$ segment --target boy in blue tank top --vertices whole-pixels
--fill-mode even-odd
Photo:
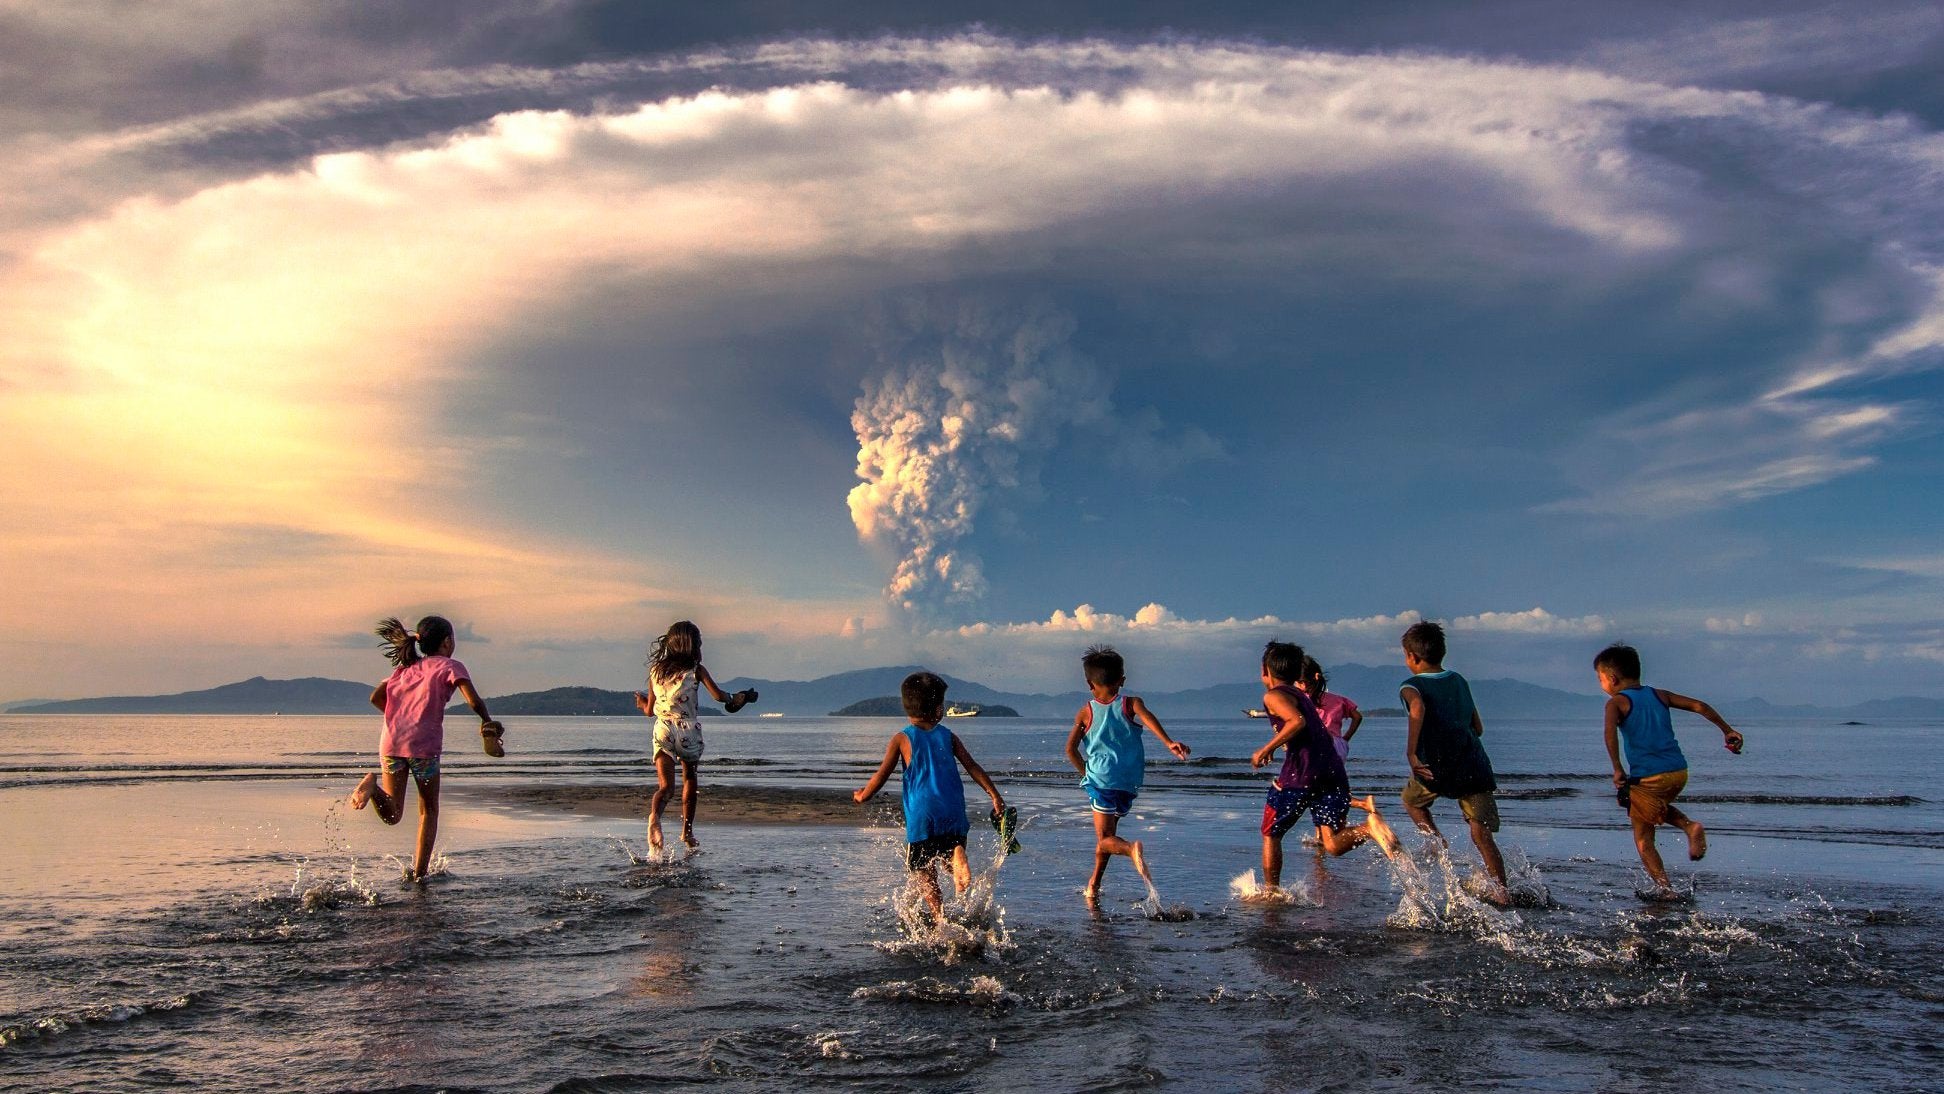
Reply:
[[[1125,681],[1123,656],[1109,646],[1088,647],[1082,658],[1084,676],[1093,698],[1079,711],[1066,744],[1066,756],[1083,777],[1081,785],[1091,800],[1096,839],[1093,871],[1083,895],[1089,904],[1096,903],[1106,867],[1114,854],[1127,855],[1143,880],[1153,886],[1141,841],[1128,841],[1116,835],[1118,820],[1127,814],[1144,781],[1145,759],[1141,726],[1154,733],[1175,757],[1185,760],[1191,752],[1187,745],[1172,739],[1139,697],[1120,695]]]
[[[896,766],[902,763],[901,797],[907,837],[907,866],[935,918],[943,917],[943,897],[934,867],[942,860],[949,864],[957,892],[962,895],[972,880],[965,847],[969,826],[959,765],[990,796],[995,814],[1003,814],[1005,806],[999,791],[953,732],[940,726],[945,710],[946,681],[931,672],[915,672],[901,684],[901,702],[912,723],[889,740],[881,766],[853,798],[861,805],[880,791]]]
[[[1604,736],[1612,767],[1612,780],[1630,817],[1637,852],[1661,899],[1675,896],[1655,842],[1655,829],[1662,823],[1682,829],[1688,839],[1690,860],[1702,860],[1707,850],[1705,827],[1672,805],[1688,781],[1688,765],[1672,729],[1670,708],[1697,713],[1721,729],[1726,749],[1739,755],[1745,739],[1706,702],[1670,692],[1642,686],[1639,654],[1630,646],[1615,644],[1601,651],[1593,662],[1603,691],[1611,697],[1606,704]],[[1621,745],[1625,748],[1626,766],[1622,766]]]
[[[1487,873],[1496,886],[1484,898],[1500,906],[1511,903],[1502,856],[1494,838],[1500,824],[1495,795],[1495,774],[1481,741],[1484,728],[1466,679],[1441,665],[1446,653],[1445,634],[1437,624],[1426,621],[1410,626],[1400,639],[1407,667],[1413,675],[1399,686],[1408,721],[1406,758],[1411,774],[1401,793],[1402,803],[1421,832],[1443,841],[1429,808],[1440,797],[1457,799]]]

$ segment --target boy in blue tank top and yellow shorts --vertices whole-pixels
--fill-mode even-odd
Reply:
[[[1171,738],[1156,717],[1138,697],[1120,695],[1125,681],[1123,656],[1109,646],[1087,648],[1082,659],[1084,676],[1093,698],[1079,711],[1066,744],[1066,756],[1083,778],[1081,784],[1091,800],[1096,837],[1094,867],[1083,896],[1091,904],[1096,902],[1106,866],[1115,854],[1128,856],[1142,879],[1152,886],[1142,843],[1117,836],[1118,820],[1127,815],[1144,782],[1145,758],[1141,726],[1155,734],[1175,757],[1185,759],[1191,754],[1188,746]]]
[[[1606,704],[1604,736],[1612,767],[1612,780],[1629,815],[1640,860],[1662,899],[1675,896],[1655,842],[1655,828],[1663,823],[1682,829],[1688,838],[1690,860],[1702,860],[1707,850],[1705,827],[1672,805],[1688,781],[1688,766],[1671,726],[1670,708],[1699,714],[1720,728],[1728,751],[1740,754],[1744,738],[1707,703],[1676,693],[1642,686],[1640,656],[1632,647],[1615,644],[1598,653],[1593,663],[1603,691],[1611,697]],[[1622,765],[1622,744],[1627,762]]]
[[[901,685],[901,702],[912,723],[889,740],[880,768],[852,797],[861,805],[880,791],[896,766],[903,764],[901,805],[905,820],[908,866],[935,918],[943,916],[943,897],[934,867],[942,860],[950,866],[957,892],[962,895],[972,880],[965,847],[969,826],[959,765],[990,796],[995,814],[1003,814],[1005,806],[998,790],[955,733],[940,726],[945,710],[946,681],[931,672],[910,674]]]

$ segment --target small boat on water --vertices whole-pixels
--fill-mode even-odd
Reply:
[[[1268,712],[1260,708],[1246,708],[1243,712],[1246,717],[1253,719],[1265,719],[1269,717]]]
[[[954,718],[977,717],[980,713],[980,707],[965,707],[953,705],[946,710],[945,717]]]
[[[781,718],[785,716],[782,712],[763,712],[758,715],[759,718],[765,718],[770,719]]]

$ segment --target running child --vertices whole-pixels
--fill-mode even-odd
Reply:
[[[990,796],[994,813],[1004,815],[1004,799],[981,766],[972,757],[956,734],[940,725],[944,717],[946,681],[931,672],[917,672],[906,677],[901,686],[902,705],[912,724],[890,738],[881,765],[865,785],[853,793],[854,802],[863,803],[879,793],[895,767],[902,764],[901,795],[907,842],[907,864],[935,918],[943,918],[943,897],[934,867],[942,861],[949,865],[957,892],[962,895],[972,882],[966,847],[969,826],[959,765]]]
[[[1306,657],[1300,687],[1316,707],[1324,727],[1332,736],[1332,742],[1340,757],[1346,759],[1350,741],[1360,727],[1364,717],[1356,703],[1347,697],[1327,691],[1328,676],[1314,657]],[[1345,718],[1350,720],[1346,729]]]
[[[466,666],[451,657],[456,645],[454,627],[441,616],[426,616],[409,632],[398,618],[382,619],[374,629],[395,671],[371,693],[370,702],[384,715],[380,772],[366,774],[350,796],[349,803],[357,811],[374,802],[377,816],[388,826],[401,820],[405,798],[405,778],[409,772],[417,789],[420,813],[414,862],[404,875],[407,881],[423,881],[428,871],[438,825],[444,710],[456,690],[481,720],[483,747],[488,756],[503,757],[503,725],[489,716],[486,704],[475,689]]]
[[[1640,859],[1660,898],[1675,896],[1655,841],[1655,828],[1662,823],[1681,829],[1687,835],[1690,861],[1704,858],[1707,848],[1705,827],[1672,805],[1688,781],[1688,765],[1673,731],[1669,708],[1688,711],[1704,717],[1722,730],[1725,747],[1733,754],[1741,753],[1745,739],[1706,702],[1664,690],[1642,686],[1640,657],[1634,648],[1616,643],[1599,652],[1593,663],[1603,691],[1610,696],[1605,709],[1604,737],[1612,768],[1612,780],[1629,815]],[[1621,743],[1625,746],[1626,766],[1622,766]]]
[[[1141,726],[1153,733],[1176,758],[1185,759],[1191,754],[1188,745],[1172,739],[1140,698],[1120,694],[1125,681],[1123,657],[1111,647],[1098,645],[1088,648],[1082,658],[1083,674],[1093,698],[1079,710],[1066,743],[1066,757],[1083,777],[1081,785],[1091,799],[1096,841],[1093,870],[1083,895],[1089,903],[1096,903],[1104,872],[1113,854],[1128,856],[1141,878],[1153,886],[1141,842],[1124,840],[1116,835],[1118,821],[1127,814],[1144,781],[1145,754]]]
[[[653,737],[653,754],[658,784],[650,804],[647,831],[651,852],[658,854],[663,850],[662,813],[673,790],[675,764],[679,762],[682,773],[682,842],[692,851],[700,846],[692,832],[698,793],[698,766],[704,752],[697,693],[703,687],[731,714],[759,697],[753,689],[728,695],[717,684],[701,661],[702,639],[696,624],[685,619],[671,625],[652,645],[647,662],[649,692],[635,692],[635,702],[641,712],[656,719]]]
[[[1296,684],[1302,676],[1306,655],[1301,646],[1273,640],[1264,646],[1260,678],[1266,690],[1262,707],[1269,714],[1273,736],[1251,756],[1252,767],[1259,769],[1271,762],[1277,749],[1286,748],[1283,763],[1267,794],[1261,825],[1263,840],[1262,860],[1265,890],[1278,888],[1283,861],[1282,838],[1308,813],[1314,821],[1319,845],[1332,856],[1340,856],[1366,841],[1375,841],[1388,858],[1397,852],[1396,836],[1379,814],[1373,797],[1351,798],[1342,757],[1337,752],[1312,701]],[[1365,825],[1347,826],[1348,811],[1353,805],[1369,815]]]
[[[1402,803],[1421,832],[1443,841],[1429,808],[1440,797],[1457,799],[1494,888],[1484,898],[1498,905],[1510,904],[1502,855],[1493,836],[1501,826],[1495,798],[1496,782],[1491,763],[1480,740],[1485,730],[1466,678],[1443,667],[1447,641],[1439,625],[1426,621],[1410,626],[1401,638],[1406,665],[1413,675],[1399,686],[1408,719],[1406,759],[1412,774],[1401,794]]]

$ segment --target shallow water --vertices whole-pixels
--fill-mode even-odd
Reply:
[[[1123,832],[1147,841],[1162,919],[1142,914],[1148,891],[1125,863],[1113,864],[1097,916],[1078,897],[1090,865],[1091,820],[1059,753],[1064,725],[991,720],[955,725],[1027,821],[1012,855],[940,937],[914,927],[895,830],[741,824],[709,810],[710,781],[849,788],[869,774],[894,724],[877,720],[712,720],[696,857],[647,866],[639,824],[501,808],[483,791],[503,782],[650,784],[645,720],[526,719],[511,727],[508,759],[448,756],[440,872],[423,889],[396,881],[413,836],[341,807],[377,732],[362,718],[36,718],[0,717],[0,812],[14,836],[0,869],[0,1087],[34,1090],[631,1090],[717,1078],[754,1088],[1389,1090],[1465,1084],[1580,1090],[1935,1089],[1944,1001],[1944,807],[1928,792],[1940,773],[1935,726],[1750,725],[1749,754],[1730,758],[1699,731],[1687,734],[1695,814],[1710,825],[1710,858],[1690,865],[1671,830],[1661,844],[1691,903],[1644,905],[1631,841],[1607,786],[1597,727],[1501,723],[1486,738],[1505,787],[1503,843],[1523,870],[1525,905],[1503,913],[1469,897],[1470,854],[1454,809],[1439,816],[1459,841],[1448,866],[1432,847],[1414,846],[1415,877],[1363,849],[1322,866],[1291,836],[1282,903],[1240,899],[1230,884],[1256,865],[1262,777],[1246,767],[1258,725],[1169,723],[1197,752],[1188,765],[1151,758],[1149,788]],[[1402,780],[1400,723],[1368,722],[1353,751],[1352,780],[1389,807]],[[992,872],[996,838],[974,828],[976,866]]]

